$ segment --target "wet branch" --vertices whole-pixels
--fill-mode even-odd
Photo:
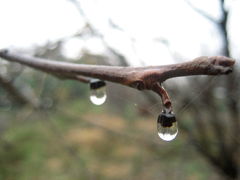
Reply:
[[[118,83],[142,90],[147,89],[152,90],[153,85],[156,83],[161,83],[166,80],[170,78],[178,77],[182,76],[201,75],[216,75],[227,74],[231,72],[235,61],[231,58],[220,56],[207,57],[205,56],[197,58],[191,61],[182,63],[162,66],[134,67],[108,66],[94,65],[78,64],[74,63],[62,62],[27,56],[12,52],[2,50],[0,53],[0,57],[6,60],[19,63],[33,68],[39,70],[59,76],[64,78],[71,79],[77,79],[84,82],[88,82],[88,80],[82,76],[104,80],[113,82]]]
[[[95,78],[112,82],[117,83],[135,88],[139,90],[152,90],[159,94],[162,97],[167,97],[164,89],[159,88],[157,84],[161,85],[160,84],[164,81],[170,78],[178,77],[182,76],[201,75],[217,75],[228,74],[232,72],[235,61],[231,58],[226,57],[222,56],[214,56],[210,57],[204,56],[194,59],[194,60],[182,63],[160,66],[136,67],[107,66],[95,65],[78,64],[74,63],[64,62],[42,59],[43,58],[32,57],[16,53],[6,50],[0,50],[0,57],[4,59],[12,62],[16,62],[33,68],[38,70],[52,74],[55,76],[66,79],[72,79],[87,83],[89,82],[89,78]],[[166,104],[169,106],[169,103]]]

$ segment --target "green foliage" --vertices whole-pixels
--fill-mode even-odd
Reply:
[[[63,180],[72,179],[88,179],[93,178],[106,180],[117,179],[155,179],[162,178],[174,179],[180,167],[184,177],[195,177],[195,179],[205,179],[209,177],[209,172],[204,163],[197,158],[194,152],[187,147],[183,147],[181,137],[174,142],[165,144],[160,141],[155,133],[155,123],[153,119],[148,119],[139,117],[135,114],[138,121],[130,121],[109,112],[105,104],[101,107],[90,104],[87,99],[76,100],[62,103],[55,110],[35,111],[31,113],[25,118],[17,118],[23,111],[15,111],[16,114],[8,114],[12,122],[10,128],[6,129],[2,137],[0,155],[0,179],[16,179],[20,180],[31,179],[59,179]],[[152,141],[157,144],[156,148],[151,146]]]
[[[132,180],[136,179],[140,180],[151,179],[176,179],[176,177],[182,177],[182,179],[211,179],[212,175],[211,169],[192,151],[189,144],[184,144],[184,136],[180,136],[174,141],[170,143],[161,142],[156,133],[156,117],[139,116],[137,110],[133,103],[123,102],[120,114],[113,109],[113,102],[108,100],[103,106],[94,106],[89,100],[88,86],[72,81],[58,81],[55,77],[34,75],[32,76],[22,77],[18,79],[16,85],[20,85],[22,81],[28,82],[36,95],[46,104],[42,110],[34,110],[28,107],[20,107],[9,109],[1,109],[1,117],[7,125],[3,129],[1,136],[0,147],[0,179],[6,180],[47,179],[54,180],[83,179],[116,180],[121,179]]]

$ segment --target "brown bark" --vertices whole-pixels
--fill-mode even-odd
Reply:
[[[117,83],[135,88],[139,90],[151,90],[159,94],[162,99],[163,105],[165,109],[172,111],[171,101],[165,89],[161,87],[161,83],[166,80],[170,78],[178,77],[182,76],[201,75],[215,75],[228,74],[232,72],[235,61],[231,58],[223,56],[218,56],[208,57],[204,56],[200,57],[188,62],[181,63],[162,66],[134,67],[109,66],[93,65],[79,64],[49,60],[45,59],[27,56],[16,53],[6,50],[0,50],[0,57],[6,60],[19,63],[51,74],[60,78],[77,80],[85,83],[89,83],[89,78],[96,78]]]
[[[152,90],[154,84],[161,83],[166,80],[170,78],[178,77],[182,76],[201,75],[216,75],[227,74],[231,72],[235,61],[231,58],[220,56],[207,57],[205,56],[197,58],[191,61],[182,63],[162,66],[134,67],[108,66],[79,64],[63,62],[56,61],[43,59],[39,58],[26,56],[4,50],[0,51],[0,57],[9,61],[15,62],[46,72],[66,78],[73,79],[81,79],[81,76],[84,76],[113,82],[118,83],[142,90],[147,89]]]

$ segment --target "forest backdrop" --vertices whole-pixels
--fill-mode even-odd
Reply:
[[[51,76],[22,66],[1,60],[0,69],[0,144],[0,179],[186,179],[237,179],[239,175],[239,122],[239,67],[237,63],[233,74],[228,76],[210,77],[193,77],[169,80],[164,84],[169,91],[180,127],[177,139],[169,143],[160,140],[156,132],[156,119],[161,110],[161,102],[158,96],[151,93],[139,92],[135,90],[107,82],[107,102],[101,106],[95,106],[89,102],[89,89],[88,85],[72,81],[62,81]],[[240,27],[236,17],[239,0],[232,1],[216,0],[210,7],[206,4],[195,1],[144,1],[140,3],[136,1],[129,2],[95,1],[83,1],[68,0],[56,2],[48,0],[49,6],[40,6],[40,1],[36,4],[26,1],[15,1],[1,2],[0,8],[5,16],[0,16],[4,25],[0,30],[1,48],[11,48],[16,50],[20,53],[26,53],[40,57],[62,61],[71,61],[86,64],[124,65],[122,66],[167,64],[191,59],[203,55],[223,55],[239,59],[239,38],[236,32]],[[62,27],[67,27],[65,33]],[[28,27],[32,32],[27,31]]]

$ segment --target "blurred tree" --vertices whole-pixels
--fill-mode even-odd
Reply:
[[[239,164],[239,106],[238,102],[239,96],[239,72],[235,72],[235,73],[225,78],[227,80],[220,80],[214,79],[214,82],[209,85],[209,78],[205,81],[194,77],[190,83],[189,87],[194,87],[197,89],[203,89],[201,88],[207,85],[206,91],[200,92],[202,98],[194,101],[191,100],[196,99],[196,95],[193,95],[188,91],[183,92],[178,90],[176,97],[180,103],[176,105],[180,107],[190,103],[186,113],[179,114],[180,124],[186,132],[192,143],[196,148],[207,160],[211,164],[224,174],[226,178],[233,179],[237,179],[239,176],[239,172],[238,168]],[[42,57],[52,59],[65,60],[65,57],[61,55],[62,40],[53,44],[49,43],[43,48],[36,47],[36,55]],[[222,35],[224,47],[223,48],[223,55],[228,56],[230,55],[229,42],[227,27],[228,13],[224,8],[224,0],[220,0],[221,4],[222,18],[221,22],[215,22]],[[108,64],[107,57],[93,54],[86,52],[78,61],[84,60],[85,63],[93,64],[97,62],[100,64]],[[116,63],[115,65],[128,65],[128,63],[123,55],[122,55],[110,47],[105,43],[106,47],[108,48],[108,52],[117,59],[120,63]],[[95,35],[102,38],[101,34],[95,30],[87,20],[86,28],[91,30],[83,32],[91,33],[91,36]],[[150,97],[152,103],[157,99]],[[205,14],[204,16],[212,20],[212,18]],[[172,89],[172,93],[174,94],[177,92]],[[80,38],[84,35],[81,33]],[[223,105],[227,103],[227,107]],[[203,15],[202,11],[199,12]],[[92,59],[96,59],[93,62]],[[191,120],[191,124],[188,120]]]
[[[240,153],[239,149],[240,145],[239,140],[240,137],[239,132],[240,128],[239,107],[240,88],[239,83],[239,79],[240,75],[238,69],[236,68],[234,73],[229,76],[213,80],[216,81],[211,83],[211,79],[201,80],[197,78],[193,78],[189,83],[190,83],[189,87],[193,87],[200,90],[201,97],[194,101],[190,100],[195,98],[196,95],[191,96],[190,92],[178,94],[180,97],[179,102],[192,104],[187,108],[191,115],[189,117],[185,114],[179,114],[180,118],[180,121],[192,143],[198,151],[205,157],[208,162],[212,165],[228,179],[238,179],[240,175],[239,169],[240,163]],[[222,54],[226,56],[231,56],[231,52],[229,42],[230,39],[227,26],[228,22],[229,14],[225,7],[225,0],[220,0],[220,8],[222,17],[220,21],[214,20],[201,10],[198,9],[190,4],[192,8],[198,12],[203,16],[211,20],[211,22],[215,23],[222,37],[223,43]],[[194,124],[186,124],[185,119],[190,119]],[[206,86],[207,87],[203,92],[202,89]]]

